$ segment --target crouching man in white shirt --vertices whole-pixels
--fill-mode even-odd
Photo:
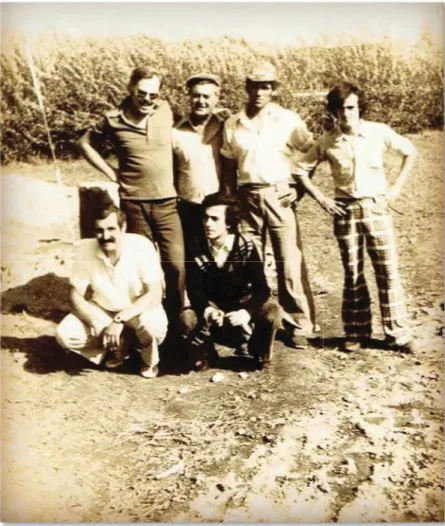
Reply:
[[[148,378],[157,377],[159,358],[158,346],[164,340],[167,330],[167,318],[162,306],[163,276],[158,255],[152,242],[140,235],[125,233],[126,228],[125,215],[109,200],[98,205],[95,211],[95,239],[82,240],[77,249],[71,279],[70,301],[73,312],[64,318],[56,330],[56,339],[62,347],[79,354],[96,364],[104,363],[107,368],[115,368],[124,362],[130,341],[122,335],[127,334],[135,335],[135,345],[141,356],[141,376]]]

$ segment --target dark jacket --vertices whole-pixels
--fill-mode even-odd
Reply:
[[[203,315],[205,308],[209,306],[216,307],[226,312],[242,309],[246,309],[253,318],[270,296],[270,290],[265,277],[263,264],[253,243],[242,235],[237,233],[234,242],[233,247],[224,265],[220,269],[216,264],[206,241],[195,245],[193,249],[193,256],[187,264],[187,291],[192,307],[199,315]]]

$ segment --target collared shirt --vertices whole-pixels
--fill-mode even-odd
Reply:
[[[209,250],[212,255],[217,266],[221,268],[227,260],[228,257],[233,247],[235,236],[234,234],[228,234],[223,243],[220,247],[216,247],[209,242]]]
[[[220,149],[222,144],[224,121],[213,114],[200,134],[187,117],[178,123],[173,131],[173,148],[176,164],[176,185],[179,197],[187,201],[200,204],[206,196],[219,190],[221,171]]]
[[[323,135],[306,154],[302,157],[297,165],[295,173],[296,176],[309,174],[321,161],[329,161],[334,182],[336,197],[350,197],[357,198],[382,196],[386,194],[387,184],[383,164],[384,152],[388,149],[394,150],[405,156],[415,153],[416,149],[408,139],[398,134],[386,124],[361,120],[358,135],[353,136],[344,134],[339,128]]]
[[[159,100],[154,104],[148,117],[146,127],[140,128],[128,120],[125,115],[125,110],[129,103],[127,98],[118,108],[107,113],[102,119],[92,130],[92,138],[101,142],[110,137],[115,149],[119,163],[119,171],[118,180],[120,187],[120,197],[124,199],[145,200],[153,200],[169,198],[177,195],[174,185],[171,134],[171,129],[173,125],[173,117],[169,104],[165,101]]]
[[[238,165],[238,185],[251,184],[273,184],[291,181],[291,176],[297,153],[307,151],[312,144],[312,135],[307,129],[306,125],[299,115],[274,103],[269,103],[260,114],[252,119],[248,118],[244,110],[228,119],[225,126],[223,146],[221,150],[222,155],[230,159],[236,160]]]
[[[79,294],[83,296],[89,286],[92,292],[92,300],[107,311],[118,312],[130,306],[134,301],[145,293],[151,284],[162,282],[163,278],[159,257],[152,242],[139,234],[124,234],[120,257],[116,264],[112,264],[100,247],[96,239],[85,239],[79,243],[73,265],[72,275],[70,279],[71,284]]]

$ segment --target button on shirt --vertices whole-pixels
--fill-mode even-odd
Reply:
[[[92,139],[101,142],[108,138],[112,140],[119,163],[119,173],[120,195],[121,199],[144,200],[154,200],[174,197],[177,195],[174,185],[171,134],[173,123],[173,117],[169,104],[165,101],[157,101],[151,108],[146,127],[140,128],[128,120],[125,116],[125,109],[129,103],[127,98],[119,108],[106,113],[104,117],[92,130]]]
[[[189,118],[184,119],[178,123],[172,133],[172,141],[176,164],[176,185],[179,197],[184,200],[200,204],[206,196],[219,190],[221,171],[220,151],[222,144],[224,122],[212,114],[201,134],[192,124]]]
[[[228,119],[225,126],[223,146],[221,150],[222,155],[230,159],[236,160],[238,165],[238,185],[251,184],[274,184],[282,182],[289,182],[298,151],[305,152],[312,146],[312,135],[307,129],[306,125],[299,115],[274,103],[269,103],[260,114],[252,119],[248,118],[244,110]]]
[[[361,120],[360,124],[359,133],[354,136],[344,134],[338,129],[323,135],[305,155],[298,162],[295,173],[296,177],[300,175],[308,175],[321,161],[329,161],[334,182],[336,197],[348,197],[357,198],[382,196],[386,193],[387,185],[383,164],[384,152],[388,149],[394,150],[405,156],[415,153],[416,149],[408,139],[398,134],[385,124]]]
[[[79,244],[73,266],[72,276],[70,280],[71,284],[79,294],[83,296],[89,286],[92,291],[92,300],[107,311],[118,312],[133,304],[136,299],[143,295],[151,284],[162,282],[163,276],[159,258],[154,246],[148,239],[137,234],[124,234],[121,255],[117,262],[114,266],[101,249],[96,239],[90,239],[82,240]]]

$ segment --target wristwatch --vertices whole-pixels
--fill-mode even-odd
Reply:
[[[116,314],[113,319],[113,322],[118,323],[116,324],[124,323],[120,316],[120,314]]]

